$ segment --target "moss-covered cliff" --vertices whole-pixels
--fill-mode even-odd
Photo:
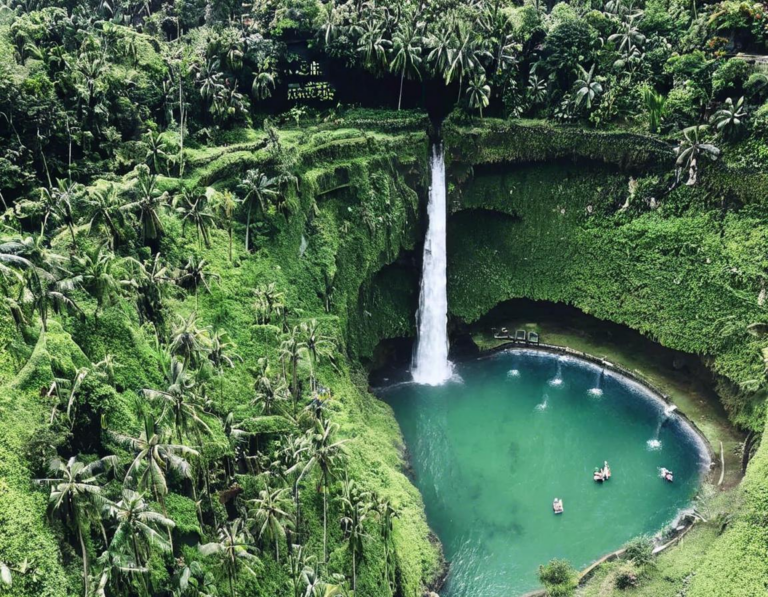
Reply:
[[[500,301],[522,297],[571,304],[599,318],[629,325],[668,347],[704,356],[724,381],[721,390],[734,422],[761,430],[764,395],[750,392],[762,382],[764,365],[760,354],[766,340],[750,331],[765,319],[764,295],[765,251],[768,234],[763,203],[732,188],[726,196],[715,189],[727,174],[726,168],[706,171],[699,186],[673,185],[671,150],[658,140],[624,134],[596,133],[529,124],[484,130],[448,129],[446,142],[459,144],[452,152],[454,179],[451,197],[453,215],[449,224],[449,298],[451,313],[463,321],[473,322]],[[752,178],[753,185],[761,184],[762,172]]]

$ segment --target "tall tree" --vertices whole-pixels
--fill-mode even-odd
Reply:
[[[392,58],[389,69],[400,74],[400,87],[398,103],[398,112],[401,108],[403,87],[406,76],[414,76],[420,79],[424,39],[421,33],[421,27],[408,20],[401,20],[393,36]]]
[[[84,595],[89,596],[89,567],[88,552],[84,536],[88,530],[89,522],[100,515],[107,502],[98,483],[98,475],[117,463],[116,456],[110,456],[85,464],[74,457],[65,462],[57,458],[51,461],[49,465],[50,478],[38,480],[39,483],[51,487],[51,493],[49,499],[49,512],[60,518],[66,528],[77,536],[80,546],[83,563]]]
[[[205,544],[199,547],[200,552],[203,556],[216,558],[220,563],[227,577],[230,591],[230,597],[236,597],[235,584],[234,582],[241,568],[255,576],[252,566],[259,563],[243,520],[239,518],[220,527],[217,533],[217,541]]]
[[[257,538],[270,540],[274,545],[276,561],[280,563],[280,542],[286,540],[286,528],[292,527],[292,518],[288,511],[290,500],[286,495],[290,490],[286,488],[272,489],[268,487],[259,492],[258,497],[250,501],[253,524],[253,532]]]
[[[246,171],[246,176],[242,181],[240,186],[245,192],[245,196],[243,202],[247,204],[246,233],[245,246],[246,251],[250,251],[250,226],[252,210],[255,202],[258,205],[263,215],[267,214],[270,200],[278,195],[276,179],[268,177],[257,169]]]
[[[152,510],[142,494],[127,488],[123,488],[121,498],[117,503],[109,504],[108,511],[116,522],[116,528],[109,546],[109,551],[113,554],[129,554],[129,562],[149,572],[148,564],[153,550],[157,549],[163,552],[171,552],[170,531],[176,525],[170,518]],[[144,579],[145,596],[150,594]],[[146,575],[140,575],[143,580]],[[165,530],[165,536],[161,531]]]
[[[311,455],[305,467],[305,471],[315,466],[319,467],[321,474],[321,482],[320,486],[323,496],[323,562],[327,563],[328,559],[327,546],[327,496],[330,486],[330,482],[341,465],[345,456],[343,445],[349,440],[335,440],[335,436],[338,431],[338,425],[326,420],[317,420],[314,429],[310,429],[307,433],[311,448],[309,452]]]
[[[167,443],[164,438],[161,430],[147,416],[142,433],[137,437],[111,432],[111,436],[120,444],[134,452],[134,458],[126,473],[125,480],[129,485],[133,485],[140,490],[150,491],[157,501],[164,505],[164,496],[168,493],[168,489],[166,476],[168,471],[173,471],[183,478],[191,478],[191,466],[187,458],[200,456],[197,451],[187,446]]]

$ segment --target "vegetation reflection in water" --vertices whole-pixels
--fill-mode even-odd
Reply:
[[[676,416],[672,416],[640,386],[582,361],[543,353],[511,351],[456,366],[462,381],[435,387],[404,383],[382,391],[382,397],[392,405],[408,446],[418,486],[424,496],[429,522],[443,543],[450,570],[443,596],[480,595],[494,597],[522,593],[537,586],[537,566],[553,558],[566,558],[580,568],[638,535],[657,532],[691,501],[708,458],[699,440]],[[607,459],[612,469],[612,479],[602,485],[592,481],[593,470]],[[661,466],[675,471],[675,484],[664,483],[658,474]],[[564,500],[565,514],[555,517],[551,508],[555,496]]]

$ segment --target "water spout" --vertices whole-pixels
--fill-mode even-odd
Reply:
[[[452,377],[452,366],[448,359],[447,313],[446,252],[446,183],[444,158],[441,145],[434,145],[431,159],[431,182],[428,205],[428,225],[423,254],[423,268],[417,322],[418,335],[413,363],[413,380],[418,384],[440,385]]]
[[[666,422],[670,419],[672,415],[678,408],[674,405],[667,405],[659,418],[653,438],[647,441],[647,445],[650,450],[660,450],[662,447],[662,441],[659,439],[661,430]]]
[[[587,392],[592,396],[599,397],[603,395],[602,385],[605,375],[605,369],[601,369],[598,373],[596,379],[595,386]]]
[[[557,369],[555,377],[548,382],[550,386],[558,386],[562,385],[563,381],[562,376],[562,358],[557,358]]]

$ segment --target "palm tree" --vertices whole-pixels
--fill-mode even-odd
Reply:
[[[582,66],[578,66],[580,77],[575,83],[576,90],[575,99],[575,104],[578,109],[584,104],[588,110],[592,108],[592,103],[603,90],[601,83],[597,81],[594,73],[596,64],[593,64],[589,71],[585,70]]]
[[[363,56],[364,64],[375,71],[386,63],[386,58],[387,50],[391,47],[392,43],[385,38],[384,31],[378,19],[374,18],[370,18],[362,24],[362,33],[358,42],[357,52]]]
[[[429,35],[427,39],[427,47],[431,49],[427,56],[428,63],[432,66],[433,73],[443,79],[450,65],[453,54],[453,38],[450,26],[443,23],[438,23],[437,31]]]
[[[375,498],[374,507],[378,514],[381,527],[381,535],[384,546],[384,581],[389,587],[390,581],[388,568],[389,560],[389,550],[394,519],[399,516],[398,512],[387,499]]]
[[[213,223],[214,217],[208,206],[208,198],[205,192],[199,189],[190,190],[185,188],[180,196],[177,196],[175,201],[176,211],[180,216],[182,220],[182,234],[185,234],[186,225],[189,223],[195,226],[197,232],[198,244],[202,241],[207,249],[210,247],[210,238],[208,230],[209,226]]]
[[[252,575],[256,575],[251,566],[260,563],[255,553],[243,521],[239,518],[234,521],[220,527],[217,533],[218,541],[199,546],[199,550],[202,555],[208,557],[216,557],[220,562],[228,580],[231,597],[236,597],[234,582],[241,566]]]
[[[197,327],[197,316],[194,311],[186,318],[180,315],[177,318],[177,323],[174,327],[171,336],[170,342],[168,346],[171,354],[181,356],[185,365],[197,366],[201,355],[207,353],[210,346],[209,329]]]
[[[170,531],[175,527],[175,523],[166,516],[152,510],[142,494],[127,488],[123,488],[121,500],[107,506],[108,511],[115,520],[117,525],[108,550],[113,554],[127,555],[132,564],[149,571],[148,564],[153,550],[158,549],[163,552],[171,552]],[[166,530],[166,536],[162,534],[161,529]],[[145,583],[145,594],[149,594]]]
[[[478,35],[466,21],[459,19],[454,24],[449,65],[444,74],[445,83],[449,84],[458,77],[459,89],[458,97],[460,98],[463,88],[463,81],[465,77],[473,79],[478,77],[485,72],[480,59],[490,56],[482,41],[478,39]]]
[[[120,208],[121,204],[117,193],[113,185],[109,184],[106,188],[93,190],[83,202],[89,212],[89,219],[88,224],[91,231],[94,226],[105,226],[109,233],[111,241],[110,245],[113,250],[122,238],[121,227],[124,222],[123,213]]]
[[[736,138],[743,128],[747,113],[744,107],[744,97],[741,97],[734,105],[733,98],[727,98],[722,108],[714,114],[712,120],[718,133],[725,139],[732,139]]]
[[[160,193],[157,187],[156,175],[151,174],[148,167],[143,164],[136,167],[138,173],[137,184],[138,199],[121,206],[122,211],[133,213],[138,213],[139,222],[142,228],[142,241],[156,241],[163,233],[163,227],[160,218],[160,212],[167,204],[168,192]]]
[[[165,150],[165,140],[161,134],[149,129],[144,136],[147,147],[147,151],[145,159],[148,166],[152,169],[155,174],[159,174],[163,165],[168,163],[168,155]]]
[[[50,309],[58,311],[64,308],[78,311],[79,308],[70,295],[80,282],[80,278],[73,275],[62,266],[67,259],[47,247],[42,236],[37,237],[15,238],[0,243],[0,275],[19,277],[17,268],[22,268],[20,294],[17,300],[13,301],[19,315],[24,305],[31,305],[34,310],[39,312],[43,331],[47,331],[47,321]]]
[[[190,255],[185,265],[178,272],[176,280],[181,287],[194,289],[195,307],[197,311],[198,305],[198,291],[201,286],[209,293],[211,292],[209,281],[220,280],[219,274],[207,274],[208,262],[204,259],[197,259],[194,255]]]
[[[71,292],[78,286],[81,278],[74,276],[63,276],[58,278],[52,273],[40,267],[35,267],[24,272],[28,292],[25,294],[24,301],[32,305],[34,309],[39,313],[43,331],[47,331],[47,323],[50,311],[59,312],[64,309],[80,311],[79,307],[71,296]]]
[[[469,84],[467,92],[468,96],[469,107],[472,108],[479,109],[481,119],[482,117],[482,110],[489,105],[491,89],[487,82],[484,73],[472,79]]]
[[[266,215],[268,210],[269,201],[278,195],[276,188],[276,179],[268,177],[257,169],[247,171],[244,179],[242,180],[241,185],[246,194],[243,200],[247,205],[246,237],[245,244],[246,252],[250,247],[249,241],[250,235],[250,223],[252,210],[254,202],[257,202],[263,214]]]
[[[269,374],[269,361],[265,358],[260,358],[258,362],[258,368],[252,372],[256,378],[254,384],[255,394],[251,404],[260,408],[261,414],[267,416],[272,415],[276,406],[280,403],[288,400],[285,383],[281,380],[274,383]]]
[[[328,562],[327,545],[327,495],[330,483],[344,456],[343,446],[348,440],[334,441],[334,436],[338,430],[338,425],[327,420],[315,422],[315,428],[306,432],[311,446],[310,450],[311,456],[305,467],[305,471],[316,465],[321,471],[321,487],[323,495],[323,551],[324,563]]]
[[[301,515],[300,488],[302,479],[306,471],[307,453],[310,448],[309,444],[304,436],[297,435],[285,438],[279,453],[281,470],[281,474],[286,480],[291,482],[293,490],[293,496],[296,514],[295,517],[295,532],[297,537],[300,537],[301,525]]]
[[[390,70],[400,73],[400,87],[398,105],[398,112],[401,108],[402,94],[405,75],[413,75],[421,79],[420,67],[422,60],[422,47],[424,39],[420,33],[420,27],[414,25],[409,21],[401,21],[393,37],[393,57],[390,63]]]
[[[132,268],[134,277],[131,283],[135,286],[137,293],[137,307],[141,321],[146,318],[157,323],[162,322],[162,314],[163,298],[167,288],[175,279],[169,275],[167,266],[163,264],[160,254],[156,253],[152,259],[144,263],[130,257],[125,259],[125,263]]]
[[[213,199],[213,211],[219,218],[225,222],[229,240],[228,254],[230,262],[232,261],[233,235],[232,223],[235,210],[240,201],[232,192],[226,190],[214,194]]]
[[[320,327],[316,319],[312,319],[310,322],[301,324],[301,330],[308,353],[310,357],[311,375],[311,388],[313,392],[316,390],[317,383],[316,376],[317,367],[319,356],[324,355],[329,353],[332,347],[330,339],[320,333]]]
[[[147,399],[160,402],[163,406],[157,422],[162,422],[170,417],[180,445],[184,436],[188,437],[193,433],[197,435],[202,430],[210,434],[210,428],[200,416],[203,409],[200,398],[196,391],[195,382],[187,373],[184,364],[173,356],[168,370],[165,390],[143,389],[142,393]]]
[[[58,412],[59,405],[63,402],[66,393],[66,411],[67,417],[70,421],[70,428],[74,427],[74,420],[72,417],[72,408],[83,381],[90,372],[88,368],[83,367],[77,370],[72,380],[55,377],[48,390],[47,397],[55,396],[58,401],[53,407],[49,424],[53,425],[55,419]]]
[[[51,461],[49,465],[50,478],[42,479],[37,482],[52,488],[49,500],[49,512],[60,518],[66,528],[76,534],[79,541],[83,563],[84,593],[86,597],[89,595],[89,570],[88,553],[83,533],[87,530],[89,521],[95,518],[107,502],[101,494],[101,488],[97,482],[98,475],[117,463],[117,456],[109,456],[85,465],[74,457],[65,462],[57,458]]]
[[[698,162],[701,157],[706,157],[713,161],[717,160],[721,152],[714,144],[706,142],[702,138],[702,134],[706,132],[708,128],[706,125],[691,126],[683,130],[683,138],[675,149],[677,157],[676,163],[677,171],[677,179],[678,181],[683,170],[688,170],[689,176],[686,184],[690,186],[695,184],[697,180],[698,168]]]
[[[340,499],[343,514],[341,520],[341,526],[347,538],[349,549],[352,555],[353,581],[353,592],[356,592],[356,570],[358,557],[362,555],[364,547],[364,539],[368,536],[366,532],[366,522],[373,511],[370,494],[359,490],[353,481],[346,480],[343,489],[343,494]]]
[[[125,479],[127,483],[135,485],[139,490],[151,490],[153,495],[160,503],[164,505],[164,497],[168,491],[166,476],[167,471],[171,470],[185,478],[191,478],[191,466],[185,458],[200,456],[197,451],[187,446],[165,443],[163,434],[149,418],[145,418],[144,429],[139,437],[132,437],[127,435],[110,432],[113,439],[134,452],[134,458],[126,473]]]
[[[278,291],[275,283],[273,282],[266,285],[257,286],[253,291],[256,298],[254,308],[260,316],[260,323],[267,324],[271,322],[272,313],[281,314],[285,308],[284,301],[284,294]]]
[[[288,557],[288,565],[293,592],[293,597],[306,597],[308,591],[301,590],[309,583],[305,583],[305,573],[311,570],[314,574],[314,556],[308,553],[303,545],[293,545]]]
[[[143,575],[149,572],[149,568],[145,565],[140,565],[136,563],[130,549],[125,545],[119,546],[114,543],[110,545],[113,550],[107,549],[98,557],[97,562],[101,568],[101,572],[96,578],[96,585],[93,589],[93,597],[108,597],[114,594],[128,594],[135,590],[130,580],[136,575],[140,577],[144,595],[149,594],[146,585],[146,580]],[[114,593],[106,591],[108,586],[113,587]]]
[[[242,423],[236,423],[234,419],[234,413],[230,412],[224,420],[223,425],[223,430],[224,434],[228,440],[230,447],[235,456],[235,460],[228,454],[225,455],[225,472],[228,483],[235,476],[235,464],[242,450],[241,445],[247,442],[252,435],[249,431],[241,428]]]
[[[97,308],[95,314],[97,318],[104,305],[112,302],[115,297],[119,295],[121,287],[126,285],[117,268],[119,263],[114,254],[102,244],[87,251],[81,256],[75,256],[74,260],[77,266],[82,287],[97,301]]]
[[[289,488],[283,488],[272,490],[268,487],[259,492],[258,497],[248,502],[252,505],[251,513],[256,537],[260,540],[266,538],[274,543],[276,561],[280,563],[280,552],[279,547],[281,540],[286,540],[286,528],[292,527],[292,517],[287,511],[290,498],[286,498]]]
[[[290,387],[294,403],[294,416],[296,416],[299,397],[298,374],[298,368],[299,362],[304,356],[307,350],[306,342],[301,339],[301,335],[298,327],[294,326],[289,333],[288,338],[281,343],[280,354],[284,371],[286,363],[289,365],[291,382]]]
[[[218,90],[223,86],[222,75],[220,71],[220,62],[216,58],[207,60],[201,67],[197,68],[196,79],[199,86],[199,91],[200,95],[204,100],[209,101],[215,96]]]
[[[210,338],[208,349],[208,359],[215,369],[220,380],[220,398],[223,398],[223,374],[226,367],[233,369],[235,365],[236,360],[243,361],[242,357],[233,351],[236,347],[235,343],[227,340],[226,332],[216,330]]]

